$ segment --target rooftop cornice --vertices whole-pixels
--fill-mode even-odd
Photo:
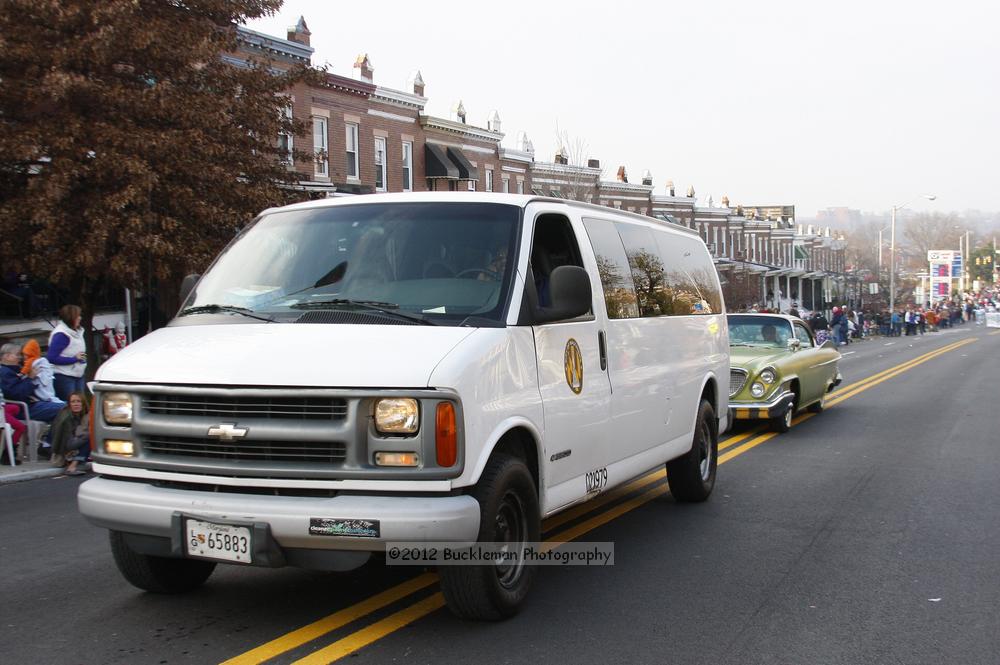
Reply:
[[[569,164],[561,164],[553,162],[542,162],[536,161],[533,166],[533,171],[560,174],[585,175],[599,177],[602,169]]]
[[[500,147],[500,158],[512,161],[517,161],[530,164],[534,161],[534,154],[530,152]]]
[[[689,204],[693,206],[696,199],[693,197],[662,195],[653,194],[652,197],[654,204],[658,203],[662,204],[669,203]]]
[[[627,192],[636,193],[651,193],[654,187],[650,185],[646,185],[616,181],[600,181],[599,185],[602,190]]]
[[[377,101],[382,101],[408,108],[422,110],[428,101],[426,97],[406,92],[380,86],[376,86],[373,96]]]
[[[325,77],[325,83],[327,87],[338,89],[368,97],[372,96],[375,92],[376,88],[373,84],[361,81],[335,74],[327,73]]]
[[[420,115],[420,125],[426,129],[435,129],[477,139],[498,143],[506,136],[501,132],[494,132],[487,129],[480,128],[456,121],[425,115]]]
[[[314,52],[313,48],[300,43],[261,33],[242,26],[237,26],[237,40],[259,49],[302,61],[309,62]]]

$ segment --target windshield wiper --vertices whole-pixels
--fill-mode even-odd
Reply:
[[[310,310],[315,309],[335,309],[339,306],[360,308],[379,312],[379,313],[411,321],[425,325],[437,325],[437,324],[420,315],[397,311],[399,304],[387,302],[338,298],[327,300],[297,303],[289,306],[294,309]]]
[[[268,322],[275,322],[272,318],[255,315],[252,310],[248,308],[229,305],[213,304],[206,305],[187,307],[179,313],[179,316],[206,313],[230,313],[239,314],[246,317]]]

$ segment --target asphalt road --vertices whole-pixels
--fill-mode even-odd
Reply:
[[[0,663],[176,663],[255,662],[269,641],[274,663],[328,661],[343,654],[353,663],[810,663],[1000,663],[1000,430],[995,393],[1000,375],[1000,333],[968,326],[953,332],[852,344],[840,365],[846,381],[826,413],[800,418],[790,433],[769,437],[743,427],[724,435],[717,490],[706,504],[677,505],[653,478],[560,524],[548,523],[547,536],[616,544],[614,567],[542,568],[522,614],[501,624],[460,622],[442,608],[433,581],[415,570],[373,562],[360,571],[342,574],[220,567],[205,587],[184,597],[162,597],[138,592],[120,578],[109,555],[106,533],[85,523],[74,508],[78,479],[43,479],[0,488]],[[386,591],[388,605],[369,599]]]

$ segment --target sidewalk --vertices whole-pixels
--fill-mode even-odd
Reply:
[[[12,467],[7,464],[0,466],[0,485],[42,478],[53,477],[61,475],[63,470],[58,467],[53,467],[49,461],[40,460],[36,462],[26,461],[16,467]]]

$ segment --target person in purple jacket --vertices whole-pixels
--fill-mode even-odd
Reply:
[[[54,386],[57,397],[65,402],[71,393],[76,392],[83,393],[85,389],[84,378],[86,367],[86,347],[83,329],[80,327],[81,315],[81,307],[74,305],[65,305],[59,309],[60,321],[50,335],[46,357],[53,367],[54,375]]]

